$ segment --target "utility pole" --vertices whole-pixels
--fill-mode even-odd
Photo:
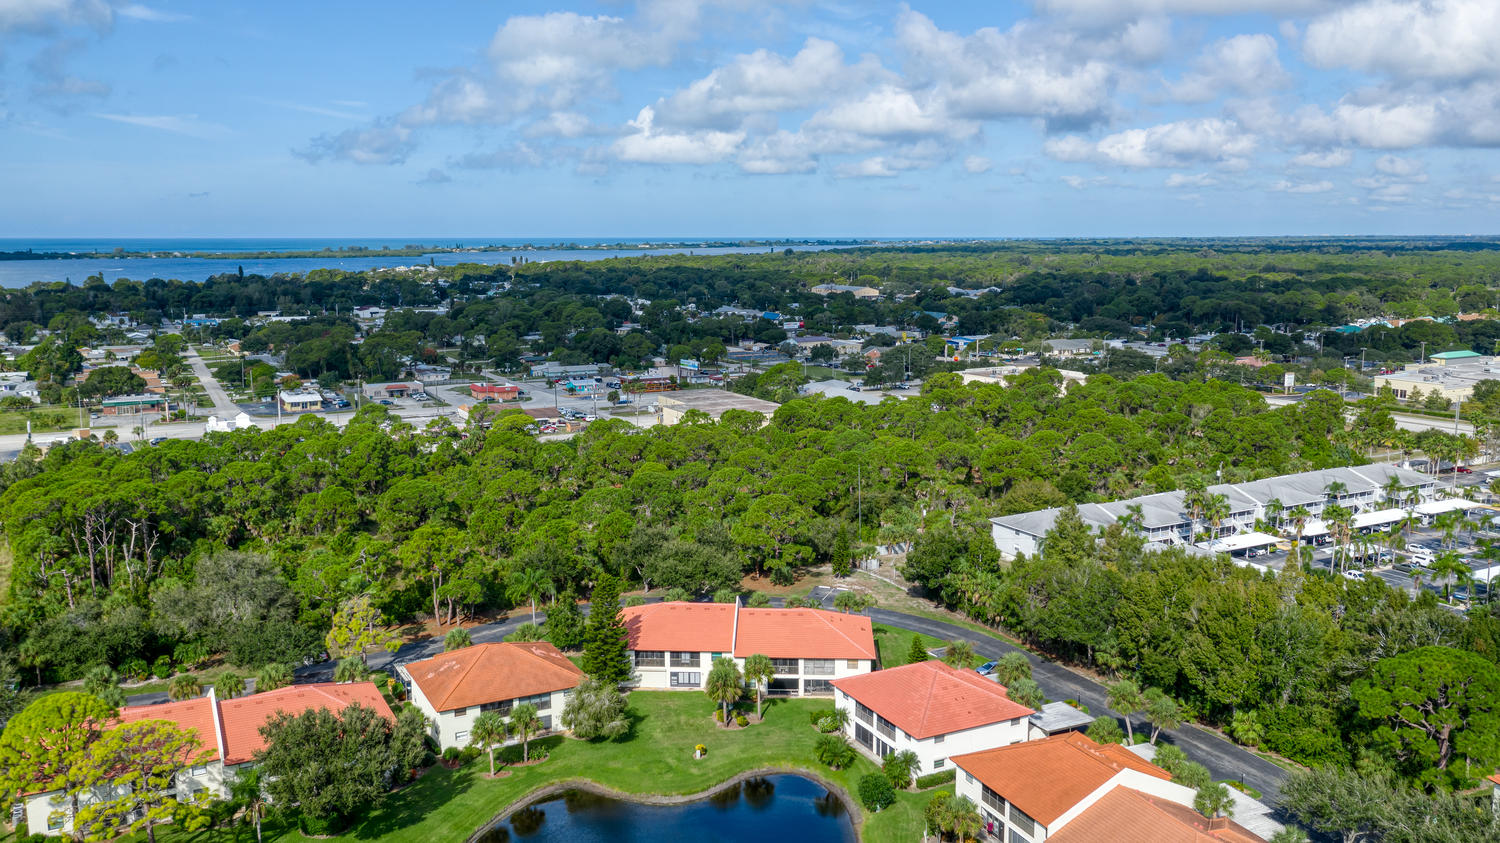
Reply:
[[[1426,341],[1420,341],[1421,347],[1421,355],[1419,359],[1419,365],[1425,365],[1425,349]]]

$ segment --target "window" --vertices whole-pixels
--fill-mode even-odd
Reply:
[[[868,749],[872,747],[873,743],[873,736],[869,729],[862,725],[856,724],[854,733],[855,739],[857,742]]]
[[[846,666],[848,670],[860,670],[860,660],[851,659],[847,661]]]
[[[670,666],[675,668],[688,667],[697,667],[701,666],[701,653],[697,652],[672,652],[671,657]]]
[[[552,717],[549,713],[548,715],[543,715],[539,717],[542,731],[551,731],[552,727]]]
[[[876,729],[878,733],[890,739],[895,739],[895,729],[894,724],[882,717],[876,714]]]
[[[981,785],[981,801],[986,805],[994,809],[1004,816],[1006,807],[1005,801],[994,791],[987,786]]]
[[[463,743],[467,741],[469,733],[466,729],[465,731],[457,731],[454,735],[454,741],[458,743]]]
[[[518,699],[516,704],[529,703],[540,712],[549,710],[551,705],[551,693],[540,694]]]
[[[49,830],[58,830],[62,829],[65,821],[65,815],[59,811],[54,811],[49,814],[47,822],[47,826]]]
[[[1010,843],[1031,843],[1030,839],[1020,834],[1022,833],[1015,829],[1010,829],[1009,839]]]
[[[190,774],[194,776],[199,776],[207,773],[207,766],[192,766],[190,769]]]
[[[663,651],[637,651],[635,654],[635,665],[638,667],[666,667],[666,653]]]
[[[462,717],[466,716],[467,712],[467,708],[459,708],[452,711],[452,715],[455,717]]]
[[[689,687],[696,688],[701,685],[701,672],[672,672],[670,675],[670,687]]]
[[[803,662],[803,674],[817,676],[830,676],[834,674],[834,660],[830,659],[805,659]]]
[[[965,782],[969,784],[973,784],[975,780],[972,774],[967,771],[964,771]]]
[[[883,759],[893,753],[894,749],[883,741],[877,739],[875,742],[874,751],[877,756]]]
[[[778,675],[798,675],[798,659],[773,658],[774,673]]]
[[[1015,826],[1028,835],[1034,833],[1035,821],[1024,813],[1013,804],[1009,805],[1009,817],[1011,824]]]
[[[936,770],[942,769],[945,765],[947,759],[941,758],[936,758],[933,763],[933,769]]]
[[[497,712],[503,717],[509,716],[514,700],[503,700],[481,704],[480,709],[481,712]]]
[[[857,719],[867,724],[872,722],[873,714],[873,710],[863,704],[856,701],[855,703]]]
[[[831,694],[833,689],[830,680],[822,679],[807,679],[803,681],[803,695],[810,695],[816,694],[821,695]]]
[[[939,744],[943,743],[945,739],[945,735],[939,734],[934,737],[933,742],[935,744]]]

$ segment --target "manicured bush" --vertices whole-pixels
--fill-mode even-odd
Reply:
[[[829,709],[813,709],[809,714],[811,724],[817,726],[824,718],[833,714],[835,709],[827,708]]]
[[[741,712],[737,712],[734,718],[736,726],[743,727],[748,726],[748,720],[745,714]]]
[[[859,780],[858,789],[860,799],[865,808],[873,812],[877,812],[895,802],[895,792],[888,778],[883,773],[871,773],[864,776]]]
[[[470,746],[460,750],[460,761],[464,763],[468,763],[476,759],[482,754],[478,747]]]
[[[459,748],[450,746],[444,749],[441,756],[443,761],[451,763],[460,759],[461,751]]]
[[[717,722],[722,724],[725,720],[724,711],[720,708],[716,708],[714,712],[714,718]]]
[[[826,734],[831,733],[838,732],[843,724],[837,716],[831,715],[827,715],[818,721],[817,726],[819,731]]]
[[[915,785],[917,789],[926,789],[950,783],[956,780],[956,769],[949,769],[942,771],[918,777],[915,781]]]

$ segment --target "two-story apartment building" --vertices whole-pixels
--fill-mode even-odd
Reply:
[[[756,653],[769,657],[777,669],[767,691],[775,696],[824,696],[832,694],[834,680],[872,672],[877,656],[869,617],[814,609],[745,608],[739,605],[668,602],[624,608],[623,612],[637,688],[702,690],[715,658],[730,656],[743,668],[744,658]]]
[[[368,708],[393,721],[394,716],[375,684],[368,682],[336,684],[330,683],[289,686],[272,691],[220,701],[211,689],[206,696],[165,704],[128,706],[119,711],[119,723],[163,719],[195,734],[205,754],[201,762],[177,772],[175,782],[178,798],[186,800],[205,792],[214,799],[228,798],[228,787],[240,769],[253,764],[255,755],[267,746],[259,730],[278,712],[296,715],[308,710],[326,709],[336,712],[355,704]],[[29,832],[51,835],[71,834],[74,829],[68,801],[62,789],[29,794],[24,798],[24,811]],[[112,786],[108,792],[80,794],[80,807],[117,796]]]
[[[1003,686],[970,670],[958,669],[938,661],[926,661],[833,681],[835,706],[849,713],[845,733],[857,746],[878,759],[895,752],[912,750],[920,760],[920,772],[924,774],[946,769],[949,757],[1017,743],[1028,740],[1032,710],[1009,699]]]
[[[1114,843],[1151,843],[1168,840],[1196,843],[1254,843],[1261,839],[1231,821],[1206,819],[1191,808],[1196,791],[1173,782],[1166,772],[1119,745],[1097,743],[1081,733],[1068,733],[951,758],[957,770],[956,792],[979,807],[986,839],[1008,843],[1081,843],[1108,840]]]
[[[507,718],[515,706],[526,702],[536,707],[543,731],[552,731],[571,691],[585,678],[585,674],[549,642],[499,642],[479,644],[398,666],[398,674],[411,693],[411,700],[429,719],[430,733],[442,748],[467,746],[473,721],[481,712],[494,711]]]

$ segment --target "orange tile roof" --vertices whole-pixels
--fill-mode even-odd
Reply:
[[[817,658],[873,660],[877,657],[870,618],[816,609],[738,609],[732,604],[665,602],[625,608],[622,612],[632,650],[694,652],[730,652],[738,658],[758,653],[774,658]]]
[[[1265,843],[1262,839],[1242,826],[1225,819],[1209,820],[1191,808],[1126,787],[1116,787],[1047,839],[1053,843]]]
[[[573,688],[585,677],[584,673],[551,644],[546,642],[495,642],[475,645],[406,665],[406,671],[430,703],[439,712]]]
[[[1500,772],[1487,777],[1490,782],[1500,785]]]
[[[785,609],[740,609],[738,630],[734,645],[734,656],[742,657],[758,653],[774,658],[819,658],[873,660],[878,658],[869,617],[809,608]]]
[[[935,660],[834,680],[833,685],[917,739],[921,739],[1028,716],[1035,712],[1007,698],[1004,687],[969,670],[957,669]]]
[[[731,650],[734,631],[734,605],[714,603],[664,602],[624,608],[622,612],[631,650],[694,652],[727,652]]]
[[[218,741],[215,729],[211,700],[206,696],[181,701],[150,705],[128,706],[120,709],[118,719],[119,723],[131,723],[150,720],[163,720],[172,722],[182,729],[194,731],[203,749],[211,752],[210,761],[218,757]]]
[[[1038,822],[1049,825],[1121,771],[1131,769],[1169,781],[1171,775],[1118,745],[1097,743],[1081,733],[1071,732],[1043,739],[952,757],[953,762]]]
[[[354,703],[370,709],[390,720],[395,720],[394,715],[376,686],[369,681],[343,684],[325,683],[289,686],[272,691],[221,701],[219,707],[225,742],[225,763],[232,765],[252,760],[256,752],[265,749],[266,743],[258,730],[276,714],[282,712],[296,716],[307,710],[326,709],[336,714]]]

